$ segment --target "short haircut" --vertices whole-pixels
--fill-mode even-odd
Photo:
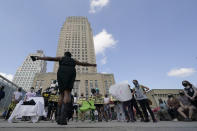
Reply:
[[[133,80],[133,82],[137,82],[138,84],[138,81],[137,80]]]
[[[71,57],[73,55],[71,53],[67,51],[67,52],[64,53],[64,56]]]
[[[22,91],[22,88],[20,87],[19,86],[18,91]]]

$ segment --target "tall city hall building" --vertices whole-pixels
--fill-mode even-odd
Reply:
[[[89,23],[87,18],[86,17],[78,16],[71,16],[66,19],[66,20],[61,29],[58,44],[56,56],[63,56],[66,51],[72,52],[71,53],[73,58],[79,61],[84,62],[92,63],[92,64],[96,63],[96,60],[94,44],[92,30]],[[76,79],[72,93],[77,93],[79,97],[82,93],[87,97],[91,96],[91,89],[94,88],[98,88],[101,94],[109,94],[109,87],[113,84],[115,83],[114,76],[113,74],[105,74],[97,73],[97,69],[96,67],[92,67],[76,66],[76,68],[77,74]],[[59,62],[55,62],[54,66],[54,70],[53,72],[45,73],[37,73],[36,75],[33,83],[33,87],[40,88],[40,86],[44,90],[50,86],[52,82],[52,81],[57,79],[57,71],[59,66]]]

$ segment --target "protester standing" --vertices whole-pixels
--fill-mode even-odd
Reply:
[[[100,89],[96,88],[96,91],[93,95],[93,96],[95,100],[94,104],[98,113],[98,122],[102,122],[104,109],[103,110],[104,98],[103,100],[101,93],[100,95],[99,90]]]
[[[10,116],[12,111],[13,111],[16,105],[17,104],[18,104],[20,100],[22,100],[23,95],[22,92],[22,88],[18,88],[18,90],[13,93],[11,104],[9,105],[8,110],[6,114],[5,120],[6,118],[6,120],[9,119]]]
[[[110,109],[109,102],[110,104],[110,99],[107,94],[106,94],[104,98],[104,117],[107,122],[108,122],[108,121],[110,118]]]
[[[123,107],[122,102],[118,101],[116,101],[115,104],[115,111],[117,114],[117,118],[118,122],[122,122],[125,121],[125,114],[123,110]]]
[[[147,110],[148,110],[152,118],[153,122],[157,122],[157,120],[156,120],[154,115],[150,107],[147,96],[146,95],[146,91],[150,90],[149,89],[149,88],[139,84],[137,80],[133,80],[133,83],[135,87],[134,86],[134,90],[136,97],[136,98],[140,105],[143,111],[145,119],[145,122],[149,122],[150,120],[149,121]]]
[[[123,106],[123,108],[127,122],[132,121],[130,122],[135,122],[134,118],[133,107],[131,103],[132,96],[131,99],[126,101],[122,102]],[[129,91],[130,89],[130,85],[128,85]]]
[[[74,102],[73,106],[76,116],[76,121],[78,121],[78,110],[79,106],[77,102],[78,101],[78,97],[76,92],[74,95]],[[73,114],[74,116],[74,113]]]
[[[142,113],[138,106],[137,102],[135,98],[135,94],[133,90],[134,89],[130,89],[132,94],[131,104],[131,108],[133,113],[134,114],[133,107],[136,109],[136,112],[139,116],[140,114],[141,122],[145,121],[144,120],[144,118]],[[134,115],[134,119],[135,120],[136,120],[135,117]]]
[[[76,65],[85,66],[96,66],[96,64],[91,64],[84,62],[80,62],[72,58],[72,56],[70,52],[65,52],[63,57],[47,57],[31,56],[32,60],[37,60],[54,61],[59,62],[59,66],[57,74],[58,87],[60,92],[60,99],[58,108],[60,108],[62,109],[58,111],[58,118],[57,123],[61,125],[67,125],[67,116],[69,115],[68,112],[70,112],[72,109],[71,96],[71,92],[73,88],[75,80],[76,75],[76,71],[75,67]]]

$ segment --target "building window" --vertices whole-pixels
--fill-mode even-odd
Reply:
[[[40,88],[42,88],[44,83],[44,80],[41,80],[40,83]]]
[[[37,79],[35,88],[39,88],[40,84],[40,81],[38,80]]]
[[[95,88],[98,88],[98,82],[99,81],[95,80]]]
[[[109,80],[109,88],[112,84],[112,80]]]
[[[85,80],[85,87],[86,93],[86,97],[87,99],[89,95],[88,88],[88,80]]]
[[[104,83],[105,83],[106,94],[109,94],[109,91],[107,79]]]
[[[92,90],[93,86],[93,80],[90,80],[90,87]]]

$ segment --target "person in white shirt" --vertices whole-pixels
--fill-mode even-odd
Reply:
[[[15,102],[16,103],[17,103],[21,100],[23,95],[22,92],[22,88],[18,88],[18,90],[14,92],[13,97],[13,98]]]
[[[109,104],[110,100],[110,97],[109,99],[107,94],[106,94],[104,99],[104,103],[105,105]]]
[[[18,90],[14,92],[12,97],[12,101],[8,108],[8,110],[6,114],[5,120],[6,120],[10,117],[11,113],[14,109],[17,103],[18,105],[19,102],[22,98],[23,94],[22,93],[22,89],[20,88],[18,88]]]
[[[74,97],[74,105],[73,103],[74,110],[76,114],[76,121],[78,121],[78,108],[79,106],[77,102],[78,100],[77,92],[76,94],[75,92]],[[74,116],[74,111],[73,114]]]
[[[109,118],[110,120],[110,109],[109,102],[110,104],[110,99],[106,93],[104,100],[104,117],[107,123],[108,121]]]
[[[152,110],[151,110],[148,97],[147,98],[146,92],[149,91],[149,88],[145,86],[139,84],[137,80],[133,80],[133,83],[135,87],[133,88],[136,98],[136,99],[140,105],[144,114],[145,119],[144,122],[148,122],[150,121],[149,118],[148,114],[149,112],[152,118],[153,122],[157,122],[157,121]],[[147,109],[148,111],[148,112],[147,112]]]
[[[27,92],[25,96],[24,101],[28,101],[30,97],[35,97],[36,95],[35,90],[34,92],[34,87],[31,87],[30,90],[30,92]]]

